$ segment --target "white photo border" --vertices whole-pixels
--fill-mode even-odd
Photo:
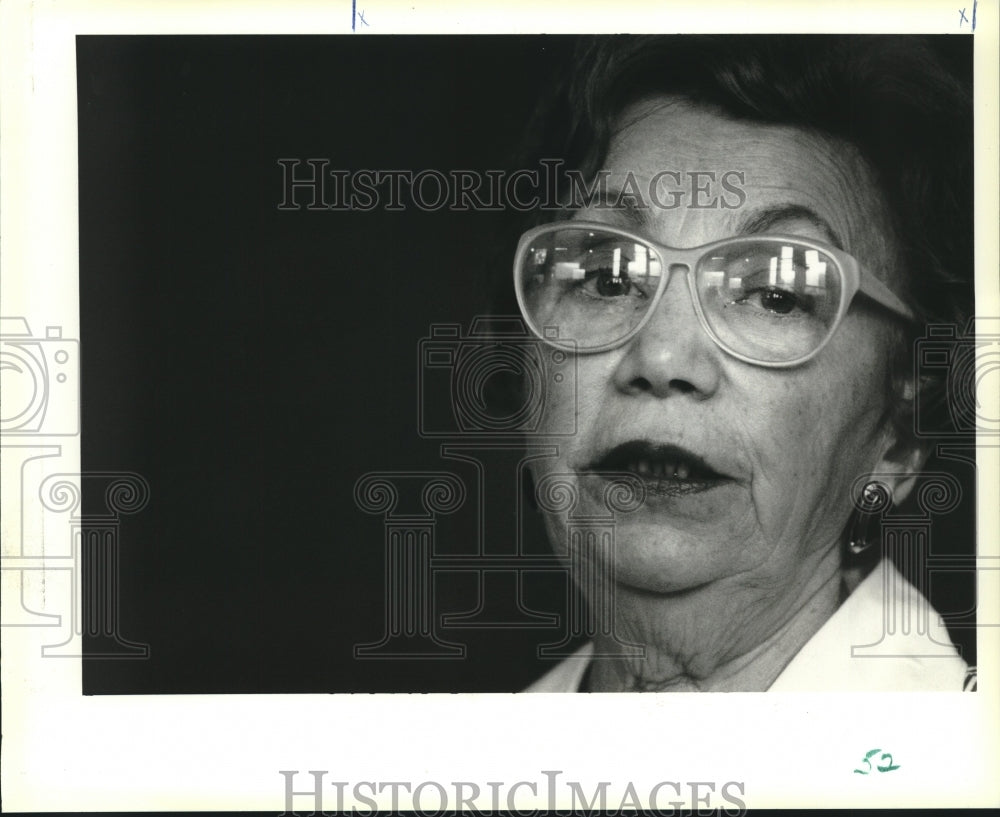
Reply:
[[[508,781],[545,781],[544,770],[558,770],[590,792],[602,779],[646,791],[658,781],[741,781],[748,807],[926,807],[998,805],[1000,627],[979,630],[979,694],[737,694],[706,696],[390,695],[82,696],[80,659],[40,657],[45,628],[2,628],[4,807],[10,811],[219,810],[281,810],[285,807],[283,770],[298,770],[297,789],[310,786],[307,770],[328,770],[328,781]],[[79,338],[75,36],[89,34],[349,34],[353,2],[98,2],[51,0],[0,4],[0,135],[2,312],[26,316],[32,326],[59,325],[65,338]],[[875,1],[846,10],[843,3],[576,2],[568,15],[565,4],[533,2],[481,5],[413,0],[355,0],[366,15],[366,33],[576,33],[587,31],[742,32],[969,33],[975,37],[977,314],[1000,316],[998,292],[997,0]],[[59,451],[3,456],[3,553],[6,567],[45,540],[45,513],[38,499],[20,500],[21,479],[80,470],[79,439],[70,436],[52,443]],[[997,506],[982,500],[978,513],[981,621],[1000,622],[1000,543]],[[26,561],[22,570],[3,570],[4,613],[20,605],[21,578],[36,591],[48,580],[51,601],[65,576],[32,574]],[[867,750],[877,746],[894,752],[900,772],[877,777],[851,774]],[[979,497],[996,497],[1000,448],[980,446]],[[521,787],[516,802],[524,810],[547,805],[544,788]],[[978,28],[960,28],[960,7],[974,5]],[[998,395],[980,394],[995,418]],[[387,808],[388,791],[376,798]]]

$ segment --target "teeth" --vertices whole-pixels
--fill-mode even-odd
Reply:
[[[641,476],[659,479],[672,479],[687,480],[690,475],[690,466],[686,463],[675,463],[660,461],[639,460],[630,464],[628,469]]]

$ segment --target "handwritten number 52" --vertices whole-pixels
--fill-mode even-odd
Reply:
[[[881,772],[888,772],[900,768],[899,765],[894,765],[892,756],[889,752],[884,752],[876,763],[874,768]],[[871,759],[882,751],[881,749],[873,749],[866,753],[863,763],[866,768],[862,769],[855,769],[854,773],[866,775],[873,771]]]

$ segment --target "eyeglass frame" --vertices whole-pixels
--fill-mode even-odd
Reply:
[[[599,222],[581,221],[560,221],[537,226],[523,233],[518,243],[513,270],[515,291],[521,313],[532,332],[546,343],[561,350],[578,354],[596,354],[619,348],[636,336],[649,322],[663,298],[675,271],[683,271],[695,310],[704,331],[724,352],[743,362],[768,368],[791,368],[802,365],[817,356],[837,332],[856,296],[860,293],[897,316],[912,322],[916,320],[914,313],[885,283],[869,272],[849,253],[820,241],[784,234],[754,234],[735,236],[692,248],[680,249],[658,243],[639,233]],[[786,242],[823,253],[837,262],[842,280],[840,303],[830,328],[822,342],[808,354],[789,361],[761,361],[730,348],[713,331],[704,313],[695,282],[695,271],[699,261],[714,249],[738,242],[752,240]],[[549,337],[535,325],[526,306],[522,283],[523,260],[530,244],[542,235],[567,229],[605,232],[646,246],[656,251],[665,270],[649,306],[640,321],[620,339],[596,347],[581,348],[574,343],[561,344],[557,338]],[[669,254],[671,263],[666,263]]]

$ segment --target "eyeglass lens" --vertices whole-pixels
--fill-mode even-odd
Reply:
[[[707,324],[720,343],[741,355],[764,362],[784,362],[804,357],[821,345],[832,329],[839,310],[843,280],[836,260],[819,250],[793,242],[747,236],[713,248],[699,258],[694,270],[697,295]],[[612,344],[628,335],[647,315],[669,264],[654,247],[616,234],[587,228],[566,227],[541,234],[525,249],[519,262],[521,296],[531,322],[540,330],[558,331],[558,338],[571,341],[581,350]]]

